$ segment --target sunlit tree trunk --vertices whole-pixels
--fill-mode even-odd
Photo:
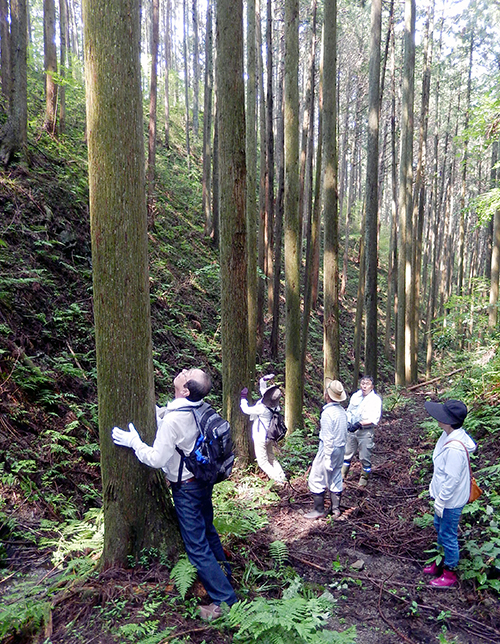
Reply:
[[[336,83],[337,79],[336,64],[336,51],[337,7],[336,0],[326,0],[325,5],[323,50],[323,147],[324,169],[323,201],[324,205],[324,284],[323,288],[324,304],[323,342],[324,358],[324,376],[335,379],[339,378],[339,317],[338,300],[339,290],[338,259],[338,203],[337,180],[337,136]]]
[[[67,0],[59,0],[60,32],[60,64],[59,75],[63,81],[59,88],[59,132],[64,134],[66,121],[66,96],[64,80],[66,76],[68,31],[68,19]]]
[[[379,122],[380,100],[380,56],[382,0],[372,0],[371,13],[371,33],[370,56],[369,85],[369,103],[367,153],[365,246],[366,264],[366,283],[365,290],[366,324],[365,372],[377,379],[377,344],[378,340],[377,327],[378,308],[377,303],[378,231],[378,175],[379,153]]]
[[[242,463],[249,463],[249,439],[246,422],[239,405],[241,388],[248,385],[248,315],[246,190],[245,128],[243,65],[243,0],[217,0],[217,101],[219,137],[220,231],[221,301],[222,374],[224,412],[231,425],[237,450]]]
[[[258,268],[261,276],[267,276],[269,255],[267,249],[269,237],[267,228],[268,220],[266,208],[267,204],[267,195],[266,191],[267,181],[267,157],[266,104],[264,89],[264,81],[262,48],[260,0],[256,7],[257,14],[256,22],[257,61],[258,91],[259,97],[258,104],[259,108],[258,121],[260,154],[259,155],[259,216],[258,239]],[[266,280],[259,277],[257,284],[257,302],[256,351],[259,356],[263,354],[264,338],[264,323]]]
[[[290,432],[302,426],[302,407],[300,377],[300,356],[301,352],[300,313],[300,224],[298,208],[299,186],[299,104],[298,77],[299,51],[299,0],[289,0],[285,5],[285,87],[284,98],[285,182],[284,204],[285,236],[285,305],[286,309],[285,332],[285,370],[286,376],[285,420]]]
[[[154,547],[169,556],[179,547],[180,539],[163,474],[140,464],[132,450],[119,448],[112,442],[111,429],[115,424],[124,428],[132,421],[146,443],[152,444],[156,431],[149,290],[147,221],[142,100],[140,80],[140,21],[139,0],[108,0],[105,4],[98,0],[85,0],[84,7],[90,213],[91,227],[95,329],[102,481],[105,527],[102,563],[105,568],[115,564],[126,565],[129,555],[138,558],[143,549]]]
[[[490,330],[494,330],[497,326],[498,314],[499,275],[500,273],[500,209],[497,209],[494,216],[493,237],[491,260],[490,285],[489,306],[488,326]]]
[[[44,28],[44,60],[46,105],[44,127],[49,133],[56,134],[57,110],[57,86],[54,76],[57,72],[57,55],[55,39],[56,29],[56,25],[55,4],[54,0],[44,0],[44,18],[43,22]]]
[[[267,51],[266,64],[267,79],[266,98],[266,141],[267,145],[265,182],[266,196],[266,223],[265,228],[267,232],[266,249],[266,272],[268,279],[268,311],[271,315],[274,307],[274,242],[274,229],[275,225],[274,218],[274,183],[275,171],[274,148],[274,122],[273,66],[273,27],[272,0],[268,0],[267,7],[266,47]]]
[[[400,172],[399,201],[398,266],[398,303],[396,333],[396,384],[403,387],[411,378],[410,366],[411,362],[410,331],[409,323],[410,313],[409,307],[411,276],[412,200],[413,126],[414,78],[415,54],[415,0],[405,0],[404,59],[402,99]]]

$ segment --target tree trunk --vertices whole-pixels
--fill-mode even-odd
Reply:
[[[10,47],[10,37],[9,4],[8,0],[0,0],[0,36],[1,58],[1,73],[2,93],[8,106],[11,93],[11,74]]]
[[[257,6],[256,34],[257,44],[257,66],[259,101],[259,141],[260,145],[259,166],[259,217],[258,240],[258,265],[261,276],[267,274],[268,255],[267,250],[267,243],[269,236],[266,228],[268,220],[266,210],[267,161],[266,104],[264,91],[263,72],[261,23],[259,4]],[[257,300],[256,351],[259,356],[263,354],[264,338],[264,313],[266,280],[259,277],[257,284]]]
[[[366,261],[366,283],[365,290],[366,324],[365,370],[376,380],[377,376],[377,345],[378,341],[377,324],[378,308],[377,279],[378,257],[378,175],[379,153],[379,123],[380,101],[380,57],[382,0],[372,0],[371,13],[371,31],[369,85],[369,103],[367,156],[365,247]]]
[[[212,235],[212,218],[210,197],[211,193],[210,187],[211,181],[212,153],[211,143],[212,137],[212,114],[213,92],[213,32],[212,5],[211,0],[209,0],[207,8],[206,44],[205,80],[204,103],[203,140],[203,162],[202,185],[202,198],[205,227],[204,231],[206,236]]]
[[[9,118],[0,131],[0,162],[7,166],[16,152],[24,153],[27,141],[27,7],[26,0],[11,0],[10,7],[11,30],[10,39],[11,48],[10,52],[11,68],[12,75],[11,80],[11,91],[9,109]]]
[[[193,37],[193,132],[196,139],[198,137],[199,125],[199,41],[198,18],[198,11],[197,0],[192,0]]]
[[[169,500],[164,477],[158,472],[140,464],[132,451],[115,447],[111,437],[111,428],[116,425],[126,428],[129,422],[134,422],[144,441],[152,445],[156,431],[149,290],[142,100],[140,80],[140,21],[139,0],[109,0],[105,5],[97,0],[85,0],[84,7],[90,206],[100,438],[105,530],[102,564],[106,567],[116,564],[126,565],[129,555],[138,557],[144,548],[154,547],[171,556],[181,544],[173,508]]]
[[[253,384],[255,372],[257,325],[257,285],[258,281],[257,270],[257,240],[258,220],[256,182],[257,159],[256,118],[256,69],[257,65],[256,44],[256,11],[255,0],[247,0],[247,90],[246,131],[247,190],[247,232],[248,254],[248,325],[249,347],[249,382]]]
[[[281,283],[283,228],[284,210],[284,88],[284,39],[281,40],[279,63],[278,95],[277,106],[276,164],[278,177],[275,216],[274,245],[275,250],[274,263],[274,294],[270,348],[272,360],[278,360],[280,317],[280,289]]]
[[[44,0],[43,4],[44,8],[44,69],[46,77],[45,87],[46,99],[46,105],[44,127],[50,134],[56,134],[57,111],[57,85],[53,77],[57,72],[57,55],[55,39],[56,29],[55,0]]]
[[[274,140],[273,117],[273,37],[272,0],[268,0],[267,7],[266,45],[267,49],[267,87],[265,108],[266,112],[266,143],[267,147],[266,156],[265,187],[265,210],[266,216],[265,221],[266,241],[265,245],[266,253],[265,270],[268,280],[268,313],[272,314],[274,307],[274,264],[273,260],[274,250]]]
[[[412,202],[413,124],[414,80],[415,54],[415,0],[405,0],[404,62],[403,77],[401,132],[399,206],[398,257],[398,303],[396,333],[396,384],[404,387],[411,378],[410,367],[411,360],[409,326],[408,320],[410,315],[409,305],[411,277]]]
[[[187,161],[188,169],[190,166],[190,141],[189,130],[190,126],[189,113],[189,76],[188,53],[188,19],[187,0],[183,0],[183,27],[184,31],[183,36],[183,46],[184,68],[184,78],[185,100],[185,125],[186,147]]]
[[[164,136],[165,146],[168,150],[170,146],[170,127],[169,123],[170,119],[170,107],[169,92],[170,88],[169,83],[171,61],[171,0],[165,0],[164,32],[165,62],[165,80],[164,103],[164,110],[165,114],[164,121]]]
[[[148,140],[148,171],[147,175],[148,197],[148,218],[150,227],[154,227],[155,221],[155,206],[154,202],[155,184],[156,146],[157,116],[157,76],[158,56],[159,34],[159,0],[152,0],[152,18],[151,41],[151,66],[150,89]]]
[[[325,7],[323,53],[323,75],[323,139],[324,173],[323,199],[324,205],[324,321],[323,325],[324,341],[324,377],[339,379],[339,321],[338,298],[339,291],[338,260],[338,204],[337,181],[337,146],[336,131],[337,127],[336,92],[337,73],[336,68],[336,39],[337,5],[336,0],[326,0]]]
[[[63,80],[62,84],[59,87],[59,131],[61,134],[65,132],[66,112],[66,104],[65,100],[66,96],[65,91],[65,85],[64,80],[66,76],[67,54],[68,30],[68,13],[67,0],[59,0],[60,28],[60,64],[59,75]]]
[[[285,84],[284,125],[285,147],[285,182],[284,205],[285,233],[285,304],[286,310],[285,333],[285,360],[286,382],[285,417],[289,432],[302,426],[302,407],[300,377],[300,357],[301,353],[300,332],[300,239],[300,225],[298,208],[299,186],[299,103],[298,80],[299,48],[298,30],[299,26],[299,0],[289,0],[285,5]]]
[[[249,462],[249,437],[247,431],[247,424],[239,406],[241,387],[248,385],[248,315],[246,205],[245,117],[244,102],[243,59],[243,0],[217,0],[217,103],[219,127],[219,164],[221,237],[220,242],[222,367],[224,411],[232,427],[237,451],[243,465]]]

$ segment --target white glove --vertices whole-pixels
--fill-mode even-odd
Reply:
[[[275,376],[275,374],[270,374],[263,376],[263,380],[266,381],[268,381],[274,378]]]
[[[139,446],[142,442],[138,433],[133,424],[134,423],[129,423],[129,431],[123,430],[118,427],[114,427],[112,430],[112,438],[115,444],[118,445],[128,447],[134,449]]]
[[[324,458],[324,468],[329,472],[333,472],[333,469],[331,463],[331,458],[326,456]]]
[[[444,506],[444,502],[443,502],[438,499],[436,499],[434,503],[434,511],[437,516],[441,518],[442,518],[443,514]]]

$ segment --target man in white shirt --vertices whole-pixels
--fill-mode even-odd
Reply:
[[[347,410],[348,424],[348,433],[342,470],[343,479],[347,478],[353,456],[359,451],[359,459],[362,465],[362,470],[358,485],[366,488],[371,471],[371,456],[374,446],[374,430],[380,420],[382,412],[382,400],[374,390],[374,377],[365,375],[361,378],[359,390],[352,396]]]
[[[170,484],[181,533],[189,560],[197,568],[198,574],[213,603],[199,608],[203,619],[212,619],[221,615],[220,603],[225,602],[230,606],[237,601],[230,579],[231,571],[216,530],[213,524],[212,485],[195,478],[182,462],[177,447],[186,455],[191,452],[199,435],[199,430],[193,413],[187,408],[199,406],[212,387],[210,376],[200,369],[184,369],[173,379],[175,398],[165,407],[156,409],[158,430],[152,447],[142,441],[133,424],[129,424],[129,432],[116,427],[112,431],[113,440],[118,445],[132,448],[140,462],[154,468],[162,468]]]

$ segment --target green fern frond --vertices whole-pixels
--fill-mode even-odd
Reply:
[[[232,606],[228,616],[228,621],[231,626],[239,629],[232,640],[241,644],[249,644],[256,642],[264,644],[353,644],[356,639],[355,627],[340,633],[325,630],[332,610],[332,602],[330,596],[315,597],[307,600],[296,594],[296,596],[281,600],[270,600],[260,597],[251,602],[246,601],[237,603]]]
[[[187,592],[195,580],[197,574],[196,569],[189,561],[186,555],[182,555],[174,567],[173,567],[170,576],[183,600],[185,597]]]
[[[269,551],[270,555],[275,562],[279,572],[282,572],[285,565],[288,559],[288,549],[287,545],[283,542],[278,540],[273,542],[269,545]]]

